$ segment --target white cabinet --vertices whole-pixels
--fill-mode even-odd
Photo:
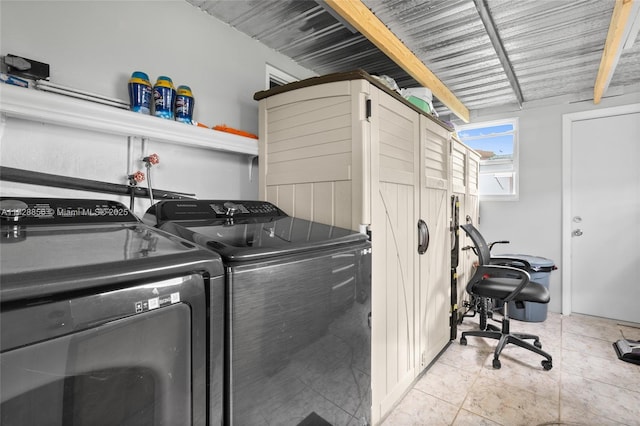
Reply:
[[[372,420],[375,425],[391,409],[420,373],[449,342],[450,287],[450,130],[381,87],[367,73],[357,72],[316,78],[256,94],[260,102],[259,183],[260,197],[274,203],[293,216],[371,233],[373,252],[372,293]],[[426,235],[425,226],[428,230],[429,246],[424,254],[418,254],[418,247]]]

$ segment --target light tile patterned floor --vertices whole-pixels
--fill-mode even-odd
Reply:
[[[383,426],[440,425],[467,425],[471,426],[492,425],[546,425],[640,425],[640,366],[618,360],[612,346],[613,342],[624,337],[640,341],[640,328],[632,324],[622,325],[618,321],[581,315],[564,316],[550,313],[544,323],[530,323],[511,320],[512,332],[526,332],[539,335],[544,350],[553,356],[553,368],[545,372],[540,363],[543,357],[513,345],[507,345],[501,356],[502,369],[496,370],[492,368],[493,350],[497,341],[469,336],[467,346],[461,346],[458,341],[453,342],[420,379],[384,421]],[[465,319],[458,332],[477,328],[477,317]]]

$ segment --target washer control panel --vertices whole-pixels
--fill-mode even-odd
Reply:
[[[260,216],[269,215],[267,216],[280,215],[282,212],[276,206],[268,202],[256,201],[249,201],[239,202],[227,201],[221,204],[219,203],[213,203],[209,205],[217,215],[228,216],[240,216],[244,215],[253,216]]]
[[[168,200],[160,202],[153,206],[146,212],[145,217],[154,216],[156,223],[161,223],[165,221],[188,220],[202,220],[225,219],[233,218],[235,219],[261,217],[275,217],[288,216],[283,211],[271,203],[264,201],[208,200]]]

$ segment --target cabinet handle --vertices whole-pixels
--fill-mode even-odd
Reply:
[[[418,252],[421,256],[423,254],[427,251],[429,244],[429,232],[427,224],[424,220],[420,219],[417,224],[418,230]]]

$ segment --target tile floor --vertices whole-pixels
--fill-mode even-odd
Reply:
[[[544,323],[530,323],[511,320],[512,332],[527,332],[539,335],[544,350],[553,356],[553,369],[544,371],[540,363],[543,357],[513,345],[507,345],[500,358],[503,368],[496,370],[492,368],[493,350],[497,341],[476,337],[468,337],[468,346],[461,346],[458,339],[462,330],[477,329],[477,318],[465,318],[459,329],[458,336],[419,380],[383,422],[383,426],[438,425],[546,425],[640,425],[640,366],[618,360],[611,343],[624,337],[640,341],[640,327],[633,324],[621,325],[618,321],[581,315],[564,316],[550,313]]]

